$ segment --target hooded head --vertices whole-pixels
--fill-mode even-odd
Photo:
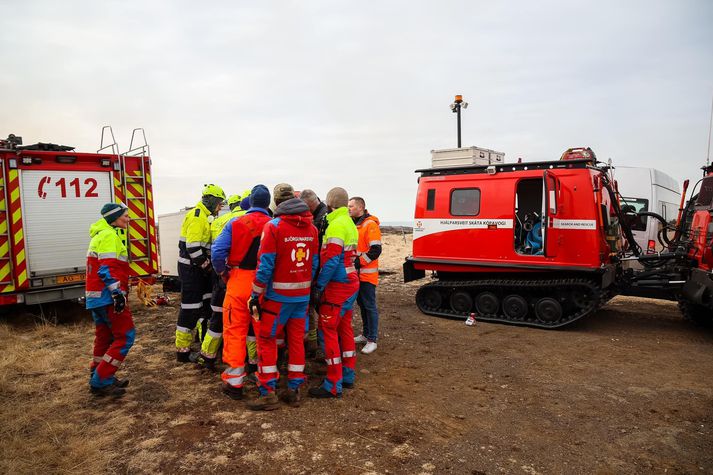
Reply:
[[[260,184],[252,188],[249,199],[250,207],[268,209],[270,202],[270,194],[268,188],[264,185]]]
[[[247,211],[250,207],[250,199],[248,195],[247,197],[243,198],[240,203],[240,208],[245,211]]]
[[[348,194],[346,190],[340,187],[335,187],[330,190],[327,194],[326,198],[326,202],[327,206],[333,210],[335,210],[342,207],[346,207],[348,204]]]

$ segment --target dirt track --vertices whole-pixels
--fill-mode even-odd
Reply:
[[[85,390],[87,355],[91,342],[91,325],[85,321],[72,325],[30,327],[17,324],[17,317],[0,326],[0,405],[4,421],[1,472],[73,471],[122,473],[224,471],[244,473],[629,473],[711,473],[713,467],[713,334],[683,322],[673,303],[617,297],[600,312],[560,332],[481,323],[469,328],[461,322],[420,315],[413,302],[416,286],[401,284],[399,274],[386,275],[378,292],[382,319],[378,352],[359,358],[357,386],[338,401],[306,401],[301,408],[284,407],[272,413],[252,413],[242,403],[220,396],[220,378],[173,362],[174,308],[137,309],[138,339],[122,372],[132,379],[129,394],[116,403],[93,400]],[[391,236],[396,257],[385,261],[386,270],[397,271],[401,236]],[[120,428],[116,434],[105,432],[111,423]]]

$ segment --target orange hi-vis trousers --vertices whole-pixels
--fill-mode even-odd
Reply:
[[[221,375],[223,382],[233,387],[242,387],[246,376],[245,365],[247,336],[250,325],[259,325],[252,318],[246,305],[251,293],[253,281],[256,274],[256,270],[249,270],[234,268],[230,271],[223,308],[223,352],[222,357],[223,361],[228,367]],[[253,327],[255,334],[259,334],[259,328]]]

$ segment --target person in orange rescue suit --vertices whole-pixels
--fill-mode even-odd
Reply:
[[[256,185],[252,190],[250,196],[250,207],[245,215],[234,219],[225,227],[212,246],[213,263],[216,271],[227,283],[226,295],[223,304],[223,361],[227,366],[221,376],[223,383],[223,392],[233,399],[242,399],[243,393],[242,389],[246,378],[245,363],[247,334],[251,323],[257,327],[249,312],[247,303],[250,296],[257,266],[257,257],[262,231],[266,223],[271,219],[267,210],[270,203],[270,192],[264,185]],[[258,329],[254,328],[256,335]]]
[[[209,216],[217,216],[225,197],[223,190],[218,185],[209,184],[204,187],[201,201],[184,216],[179,241],[178,273],[181,284],[181,305],[177,320],[175,343],[177,361],[183,363],[191,362],[190,347],[193,340],[193,330],[198,326],[205,331],[208,325],[202,325],[203,320],[207,323],[210,318],[210,301],[212,293],[210,249],[211,237]],[[204,331],[198,331],[201,342]]]
[[[127,229],[129,223],[128,210],[124,204],[108,203],[101,208],[102,218],[90,226],[91,239],[88,250],[86,270],[86,308],[90,310],[95,324],[95,334],[90,382],[91,393],[97,396],[121,397],[130,381],[117,379],[114,375],[123,362],[134,342],[136,333],[131,313],[127,304],[129,268],[127,250],[121,238],[117,233],[117,229]]]
[[[342,188],[337,187],[328,192],[326,201],[329,211],[327,218],[328,224],[324,235],[320,258],[320,269],[312,290],[312,301],[319,313],[319,328],[324,337],[327,374],[321,385],[309,389],[309,396],[318,398],[341,397],[343,388],[353,388],[355,380],[356,351],[352,326],[351,327],[352,310],[359,288],[359,280],[354,264],[358,238],[358,232],[348,213],[348,193]]]
[[[248,403],[249,408],[255,410],[269,410],[277,408],[278,402],[276,392],[279,375],[277,363],[277,335],[284,331],[287,340],[288,358],[287,372],[288,386],[284,396],[285,401],[292,406],[298,406],[301,398],[300,388],[305,382],[305,357],[304,338],[308,323],[308,310],[311,286],[318,264],[318,231],[312,223],[313,218],[306,203],[295,196],[293,186],[279,183],[275,188],[273,196],[276,204],[275,217],[264,226],[258,257],[258,267],[248,305],[252,314],[260,317],[258,337],[258,384],[260,395],[257,399]]]
[[[359,235],[355,265],[359,274],[360,286],[357,302],[359,306],[363,325],[363,333],[355,338],[355,343],[366,343],[361,352],[368,355],[377,349],[378,329],[379,316],[376,299],[376,288],[378,284],[378,258],[382,251],[381,235],[378,218],[369,214],[365,207],[365,200],[360,197],[352,197],[349,202],[349,212],[356,225]]]
[[[197,364],[201,367],[212,371],[215,370],[215,365],[222,340],[223,314],[223,302],[225,297],[226,285],[222,278],[213,271],[212,280],[213,278],[212,294],[210,306],[212,312],[206,333],[202,342],[200,354],[197,358]],[[230,211],[215,218],[211,224],[211,243],[215,241],[229,221],[244,214],[240,207],[241,195],[232,195],[226,200]]]

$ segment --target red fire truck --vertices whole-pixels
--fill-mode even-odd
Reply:
[[[0,140],[0,305],[21,303],[34,304],[83,297],[87,246],[89,242],[88,226],[100,217],[99,210],[104,203],[113,201],[125,203],[129,207],[130,225],[127,232],[122,232],[127,246],[132,274],[137,277],[152,276],[158,272],[155,222],[154,217],[149,150],[142,128],[134,130],[128,152],[120,154],[111,128],[103,127],[100,151],[96,153],[77,153],[73,147],[47,143],[22,146],[22,138],[11,135],[5,140]],[[133,145],[143,139],[141,145]]]
[[[608,167],[599,165],[591,149],[580,148],[567,150],[560,160],[546,162],[435,167],[421,170],[416,201],[413,252],[404,265],[404,279],[410,281],[424,277],[427,270],[433,271],[434,280],[419,289],[416,299],[419,309],[427,314],[464,318],[474,313],[482,320],[548,328],[561,327],[593,312],[615,294],[642,295],[679,300],[686,316],[699,320],[713,314],[713,292],[711,244],[713,229],[711,222],[711,200],[706,191],[713,186],[713,176],[704,177],[701,192],[679,222],[675,240],[666,242],[666,253],[644,254],[636,243],[629,224],[633,220],[622,209],[615,183],[610,179]],[[625,260],[637,260],[643,269],[623,269]]]

